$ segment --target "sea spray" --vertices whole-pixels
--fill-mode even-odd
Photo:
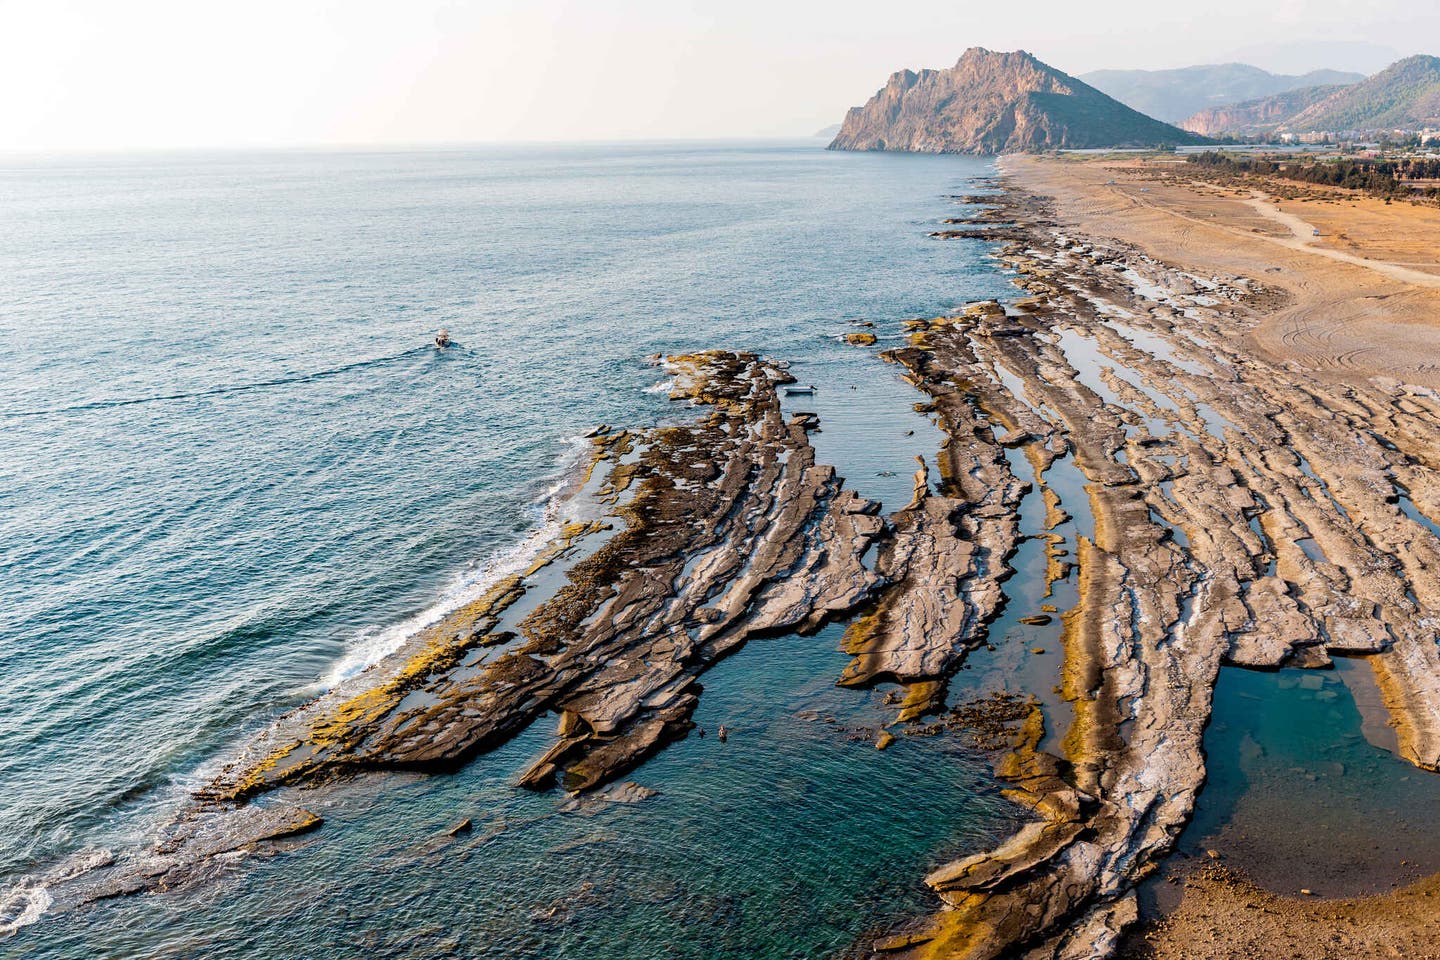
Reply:
[[[591,443],[585,437],[566,437],[561,440],[562,448],[555,470],[532,503],[535,524],[519,541],[500,548],[455,576],[434,602],[414,615],[394,624],[362,630],[348,643],[346,652],[322,677],[305,689],[306,694],[324,692],[357,675],[401,647],[405,640],[421,630],[438,622],[451,612],[476,600],[503,578],[523,571],[557,538],[570,518],[568,514],[581,506],[572,499],[583,479]]]
[[[113,863],[114,859],[110,850],[86,847],[42,874],[25,876],[8,886],[0,889],[0,936],[12,934],[18,930],[37,922],[55,903],[51,888]]]
[[[23,882],[0,894],[0,934],[10,934],[21,928],[37,922],[54,901],[46,887],[42,885],[32,886]]]

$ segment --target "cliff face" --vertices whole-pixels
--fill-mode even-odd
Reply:
[[[1206,134],[1225,133],[1247,134],[1382,131],[1440,126],[1440,58],[1414,55],[1359,83],[1340,87],[1318,87],[1255,100],[1230,108],[1202,111],[1181,124],[1188,130]]]
[[[1025,52],[999,53],[973,47],[949,70],[898,71],[864,106],[851,108],[830,149],[986,154],[1042,150],[1195,143],[1203,139],[1137,112],[1076,79],[1050,67]]]
[[[1184,129],[1206,136],[1229,134],[1244,136],[1268,133],[1304,109],[1331,96],[1343,88],[1336,86],[1321,86],[1296,90],[1231,105],[1203,110],[1183,121],[1181,125]]]

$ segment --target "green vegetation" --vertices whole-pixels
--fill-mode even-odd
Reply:
[[[1401,60],[1360,84],[1347,88],[1342,94],[1288,121],[1286,125],[1298,130],[1320,130],[1341,131],[1362,129],[1379,130],[1424,126],[1440,115],[1440,58],[1421,55]]]
[[[1224,133],[1264,137],[1282,131],[1312,139],[1328,134],[1352,140],[1357,133],[1369,136],[1404,135],[1440,125],[1440,58],[1418,55],[1403,59],[1361,82],[1343,86],[1318,86],[1288,91],[1232,105],[1212,107],[1198,112],[1183,123],[1183,127],[1210,135]]]
[[[1314,160],[1280,160],[1269,158],[1240,159],[1220,152],[1207,151],[1187,157],[1187,162],[1216,172],[1234,174],[1256,174],[1307,183],[1342,187],[1385,198],[1422,196],[1433,198],[1440,197],[1440,188],[1415,189],[1403,181],[1440,179],[1440,160],[1411,158],[1389,160],[1345,159],[1320,161]]]
[[[1169,123],[1178,123],[1200,112],[1305,88],[1356,83],[1366,78],[1363,74],[1328,70],[1317,70],[1301,76],[1279,75],[1245,64],[1227,63],[1162,70],[1101,70],[1081,75],[1077,78],[1138,111]]]

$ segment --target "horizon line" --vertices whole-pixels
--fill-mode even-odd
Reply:
[[[821,141],[829,138],[812,134],[752,134],[721,136],[661,136],[554,139],[540,138],[497,139],[334,141],[282,141],[253,143],[94,147],[66,147],[0,148],[0,159],[39,159],[57,157],[87,157],[213,153],[276,152],[346,152],[432,149],[437,150],[508,146],[567,146],[636,144],[776,142]]]

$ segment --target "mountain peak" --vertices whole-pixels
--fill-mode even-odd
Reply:
[[[1418,54],[1397,61],[1378,73],[1371,79],[1380,80],[1435,78],[1440,79],[1440,57]]]
[[[977,45],[966,49],[962,54],[957,64],[969,61],[992,60],[996,61],[1017,60],[1030,61],[1045,66],[1030,53],[1022,49],[1011,51],[993,51]]]
[[[972,46],[949,69],[898,72],[863,106],[850,109],[831,149],[986,154],[1090,147],[1139,146],[1198,142],[1200,138],[1141,114],[1023,51],[1000,52]]]

